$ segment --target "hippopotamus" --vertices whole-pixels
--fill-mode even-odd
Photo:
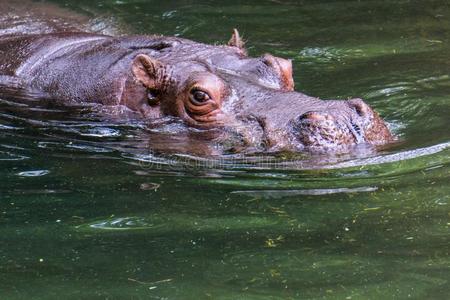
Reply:
[[[363,144],[383,144],[393,140],[393,136],[385,123],[375,111],[361,99],[339,100],[322,100],[294,90],[291,60],[268,54],[257,57],[249,56],[238,31],[234,30],[228,43],[221,45],[210,45],[178,37],[170,37],[155,35],[119,36],[81,32],[58,32],[39,34],[9,34],[0,36],[0,83],[14,82],[22,87],[42,94],[56,102],[65,103],[97,103],[107,106],[123,106],[146,120],[154,120],[168,115],[181,120],[186,126],[205,131],[213,130],[238,136],[247,145],[266,150],[286,150],[332,149]]]

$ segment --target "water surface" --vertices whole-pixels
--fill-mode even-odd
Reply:
[[[98,108],[49,106],[44,103],[0,99],[0,292],[3,299],[111,299],[447,299],[450,289],[450,211],[449,207],[450,153],[450,8],[445,1],[143,1],[53,1],[92,19],[91,29],[106,32],[174,35],[209,43],[226,43],[234,26],[240,29],[253,56],[267,52],[293,59],[296,89],[321,98],[345,99],[361,96],[388,121],[401,143],[375,152],[371,149],[360,149],[356,153],[318,155],[285,153],[276,155],[230,155],[211,159],[194,153],[192,138],[183,133],[176,137],[148,127],[138,120],[112,120],[98,113]],[[171,146],[170,155],[158,152],[158,145]],[[169,131],[182,130],[175,124],[170,124]]]

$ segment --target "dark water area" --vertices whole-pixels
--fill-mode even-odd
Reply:
[[[447,1],[83,1],[52,1],[89,20],[89,30],[117,34],[156,34],[174,35],[212,44],[228,42],[232,27],[237,27],[246,40],[250,54],[256,56],[267,52],[293,60],[296,89],[319,98],[345,99],[360,96],[384,117],[401,142],[376,151],[362,147],[350,153],[320,154],[297,153],[231,154],[217,157],[212,146],[204,156],[196,152],[204,141],[172,120],[162,120],[163,126],[149,126],[138,119],[109,118],[98,107],[49,105],[45,102],[0,97],[0,299],[447,299],[450,292],[450,99],[450,7]]]

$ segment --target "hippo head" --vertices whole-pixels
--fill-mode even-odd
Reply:
[[[291,61],[266,54],[258,58],[248,57],[236,30],[227,46],[212,46],[176,38],[164,38],[164,46],[159,47],[158,52],[151,55],[144,53],[137,54],[132,61],[132,75],[127,81],[122,98],[122,103],[150,118],[173,116],[180,118],[189,126],[206,129],[220,129],[222,138],[237,137],[245,145],[259,149],[270,150],[288,149],[293,150],[345,147],[362,143],[379,144],[392,140],[392,136],[383,120],[365,103],[360,99],[344,100],[321,100],[294,91]]]

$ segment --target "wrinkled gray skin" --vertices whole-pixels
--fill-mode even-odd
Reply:
[[[0,83],[17,82],[22,86],[42,93],[56,101],[81,103],[92,102],[112,106],[122,105],[151,121],[166,116],[173,116],[182,120],[186,125],[201,129],[216,129],[224,140],[233,135],[245,146],[263,150],[296,150],[346,147],[362,143],[379,144],[391,141],[392,137],[383,120],[369,106],[359,99],[344,101],[322,100],[293,91],[292,67],[290,61],[267,54],[257,58],[248,57],[236,30],[228,45],[218,46],[208,45],[174,37],[148,36],[115,37],[99,34],[72,32],[41,34],[12,34],[0,36]]]

